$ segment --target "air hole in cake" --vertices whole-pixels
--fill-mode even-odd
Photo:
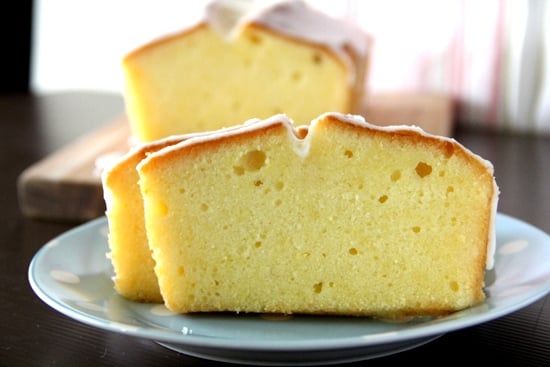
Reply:
[[[260,241],[256,241],[254,245],[255,248],[260,248],[262,246],[262,242]]]
[[[450,158],[453,156],[455,148],[453,143],[451,142],[446,142],[445,145],[444,149],[445,153],[444,154],[446,158]]]
[[[321,64],[323,60],[322,57],[323,56],[319,53],[314,53],[312,59],[315,65],[316,64]]]
[[[181,194],[183,194],[187,191],[183,188],[181,188],[177,191]]]
[[[261,44],[262,42],[262,38],[256,34],[250,34],[249,39],[253,44]]]
[[[281,191],[284,187],[284,183],[280,181],[276,183],[275,186],[275,187],[277,191]]]
[[[178,269],[178,274],[179,276],[183,276],[185,274],[185,270],[183,266],[179,266]]]
[[[245,170],[244,169],[242,166],[234,166],[233,169],[234,173],[239,176],[243,175]]]
[[[201,210],[204,211],[208,211],[209,208],[207,204],[203,203],[202,203],[200,207]]]
[[[263,181],[261,180],[255,180],[254,183],[255,186],[261,186],[263,185]]]
[[[167,204],[161,201],[159,201],[156,206],[155,209],[156,214],[159,216],[164,216],[168,214],[169,208]]]
[[[353,156],[353,152],[350,150],[345,150],[344,155],[349,158],[352,158]]]
[[[276,206],[280,206],[282,204],[282,200],[281,199],[277,199],[274,201],[274,205]]]
[[[383,195],[379,197],[378,200],[381,203],[383,203],[387,201],[388,197],[387,195]]]
[[[432,167],[428,164],[424,162],[419,162],[416,167],[415,169],[417,174],[422,178],[427,176],[431,174],[432,170]]]
[[[447,194],[454,192],[454,187],[452,186],[448,186],[447,189]]]
[[[452,291],[456,291],[455,292],[459,290],[459,286],[458,282],[454,281],[451,281],[450,283],[450,287]]]
[[[246,171],[256,171],[262,168],[266,163],[266,155],[264,151],[258,150],[253,150],[248,152],[243,156],[242,156],[240,161],[241,165],[236,167],[242,167]]]
[[[319,282],[319,283],[314,284],[313,288],[315,293],[317,293],[318,294],[322,292],[323,284],[323,282]]]
[[[291,75],[291,79],[296,82],[300,81],[302,79],[302,75],[300,71],[294,71]]]
[[[414,226],[413,228],[412,226],[412,231],[415,233],[419,233],[421,229],[419,226]]]
[[[390,177],[392,182],[398,181],[401,177],[401,171],[399,170],[395,170],[391,175]]]
[[[358,252],[356,248],[350,248],[348,251],[350,255],[357,255]]]

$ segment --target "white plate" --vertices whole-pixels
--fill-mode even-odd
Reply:
[[[111,264],[106,255],[108,248],[107,238],[108,228],[106,218],[100,218],[75,228],[50,241],[36,253],[29,267],[29,281],[36,294],[46,303],[63,314],[87,324],[111,331],[154,340],[166,347],[187,354],[213,360],[266,365],[284,365],[328,364],[369,359],[410,349],[428,342],[445,333],[485,322],[513,312],[545,296],[550,290],[550,236],[525,222],[498,213],[496,226],[497,236],[495,267],[486,277],[488,298],[481,305],[437,319],[424,319],[406,323],[391,323],[365,318],[299,316],[279,317],[263,315],[221,314],[175,315],[162,305],[134,303],[119,296],[113,289]]]

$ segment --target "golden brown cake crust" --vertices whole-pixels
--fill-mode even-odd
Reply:
[[[193,33],[198,32],[204,29],[209,27],[208,23],[203,21],[198,23],[191,27],[183,30],[159,37],[149,42],[142,45],[128,53],[123,57],[123,64],[131,62],[135,58],[139,57],[143,53],[149,52],[151,50],[158,47],[161,47],[165,44],[169,43],[173,40],[188,36]]]

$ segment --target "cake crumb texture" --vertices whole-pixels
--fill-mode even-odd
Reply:
[[[225,9],[235,2],[215,1],[205,10],[205,18],[192,27],[157,39],[141,46],[125,55],[122,64],[125,85],[124,96],[127,113],[132,133],[140,141],[151,141],[171,135],[213,130],[238,124],[250,118],[265,118],[278,113],[285,113],[301,124],[306,124],[325,111],[337,111],[345,113],[358,113],[364,103],[371,39],[365,32],[354,26],[310,8],[302,1],[289,1],[266,7],[261,11],[245,11],[234,19],[226,14],[236,12]],[[228,22],[229,17],[235,25],[220,27],[220,23]],[[225,33],[219,28],[229,28]]]
[[[478,304],[484,300],[483,281],[490,249],[498,192],[491,165],[453,140],[431,136],[413,128],[379,128],[366,123],[357,116],[327,112],[298,134],[285,115],[250,124],[231,134],[212,134],[211,138],[191,139],[151,154],[137,165],[144,204],[147,233],[164,302],[174,312],[208,312],[215,311],[361,315],[392,319],[442,315]]]

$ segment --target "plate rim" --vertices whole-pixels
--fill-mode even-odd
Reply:
[[[88,314],[73,308],[57,299],[46,291],[40,283],[36,274],[38,264],[52,246],[53,241],[60,241],[96,227],[108,225],[107,219],[104,215],[79,225],[47,241],[33,256],[28,268],[28,280],[32,289],[41,300],[54,309],[64,315],[85,324],[105,330],[162,342],[166,342],[206,348],[215,348],[219,350],[266,351],[274,352],[281,351],[311,351],[331,349],[338,349],[361,348],[434,336],[466,328],[496,319],[530,305],[550,293],[550,280],[526,297],[515,303],[493,310],[489,313],[481,313],[447,320],[444,316],[435,324],[419,324],[410,329],[380,333],[372,335],[367,334],[359,336],[341,337],[335,339],[293,340],[289,341],[273,340],[256,340],[250,345],[242,345],[242,339],[234,338],[209,337],[198,335],[178,333],[172,329],[151,329],[133,325],[129,325]],[[498,212],[497,219],[512,221],[543,237],[550,243],[550,236],[539,228],[510,215]]]

